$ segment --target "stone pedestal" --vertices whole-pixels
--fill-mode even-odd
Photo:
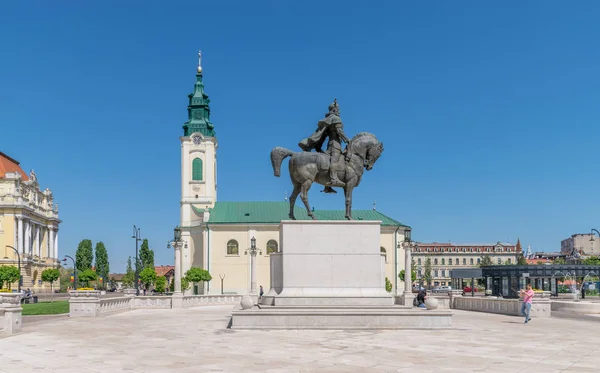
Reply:
[[[183,308],[183,304],[184,296],[182,292],[174,292],[172,296],[172,308]]]
[[[389,306],[393,304],[393,297],[385,291],[385,277],[381,263],[380,240],[380,221],[282,221],[280,228],[281,256],[280,269],[275,268],[275,272],[280,272],[282,290],[274,299],[274,306],[308,305],[321,306],[334,305],[338,306],[371,305]]]
[[[413,307],[413,301],[417,294],[412,293],[412,291],[408,292],[406,291],[405,290],[403,294],[399,296],[400,300],[400,304],[407,306]]]
[[[21,293],[0,293],[0,332],[7,334],[13,334],[20,331],[22,324],[22,308],[20,303],[21,299]]]
[[[69,302],[69,317],[95,317],[99,316],[100,310],[100,291],[92,290],[74,290],[69,292],[70,297]]]
[[[262,308],[244,309],[240,306],[232,312],[231,328],[236,329],[435,329],[451,327],[451,312],[444,310],[429,311],[422,309],[414,309],[410,306],[395,306],[393,296],[385,291],[385,274],[380,251],[380,221],[282,221],[280,228],[280,252],[271,254],[271,289],[262,299]]]

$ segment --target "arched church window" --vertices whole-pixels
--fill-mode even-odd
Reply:
[[[278,245],[276,241],[274,240],[269,240],[266,245],[266,249],[267,255],[278,252]]]
[[[384,247],[380,247],[380,252],[384,254],[385,261],[387,264],[387,253],[385,248]]]
[[[200,181],[203,180],[203,163],[201,159],[199,158],[195,158],[192,163],[192,180],[196,181]]]
[[[229,240],[227,244],[227,255],[239,255],[239,245],[237,241],[232,239],[233,240]]]

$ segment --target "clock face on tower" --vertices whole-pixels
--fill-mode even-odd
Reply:
[[[201,140],[200,136],[196,136],[198,135],[194,136],[193,136],[192,140],[195,145],[199,145],[201,141]]]

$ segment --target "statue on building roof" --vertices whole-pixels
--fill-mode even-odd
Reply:
[[[29,178],[30,180],[35,182],[36,180],[37,182],[37,177],[33,169],[30,170]]]

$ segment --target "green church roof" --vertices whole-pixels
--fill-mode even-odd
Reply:
[[[213,224],[232,224],[253,223],[257,224],[266,223],[277,224],[284,220],[288,220],[289,208],[289,202],[269,201],[250,201],[248,202],[216,202],[214,208],[210,209],[210,217],[208,223]],[[375,210],[352,210],[354,220],[378,220],[382,221],[382,226],[398,226],[411,228]],[[345,212],[342,210],[315,210],[314,213],[318,220],[346,220],[344,216]],[[310,220],[305,208],[296,205],[293,212],[298,220]],[[192,206],[197,213],[201,213],[204,209]]]
[[[188,109],[188,120],[183,126],[184,132],[184,136],[189,136],[196,131],[207,137],[215,137],[215,132],[214,127],[210,119],[210,100],[208,96],[204,91],[203,77],[200,67],[199,71],[196,75],[196,81],[194,87],[194,92],[188,95],[189,100]]]

